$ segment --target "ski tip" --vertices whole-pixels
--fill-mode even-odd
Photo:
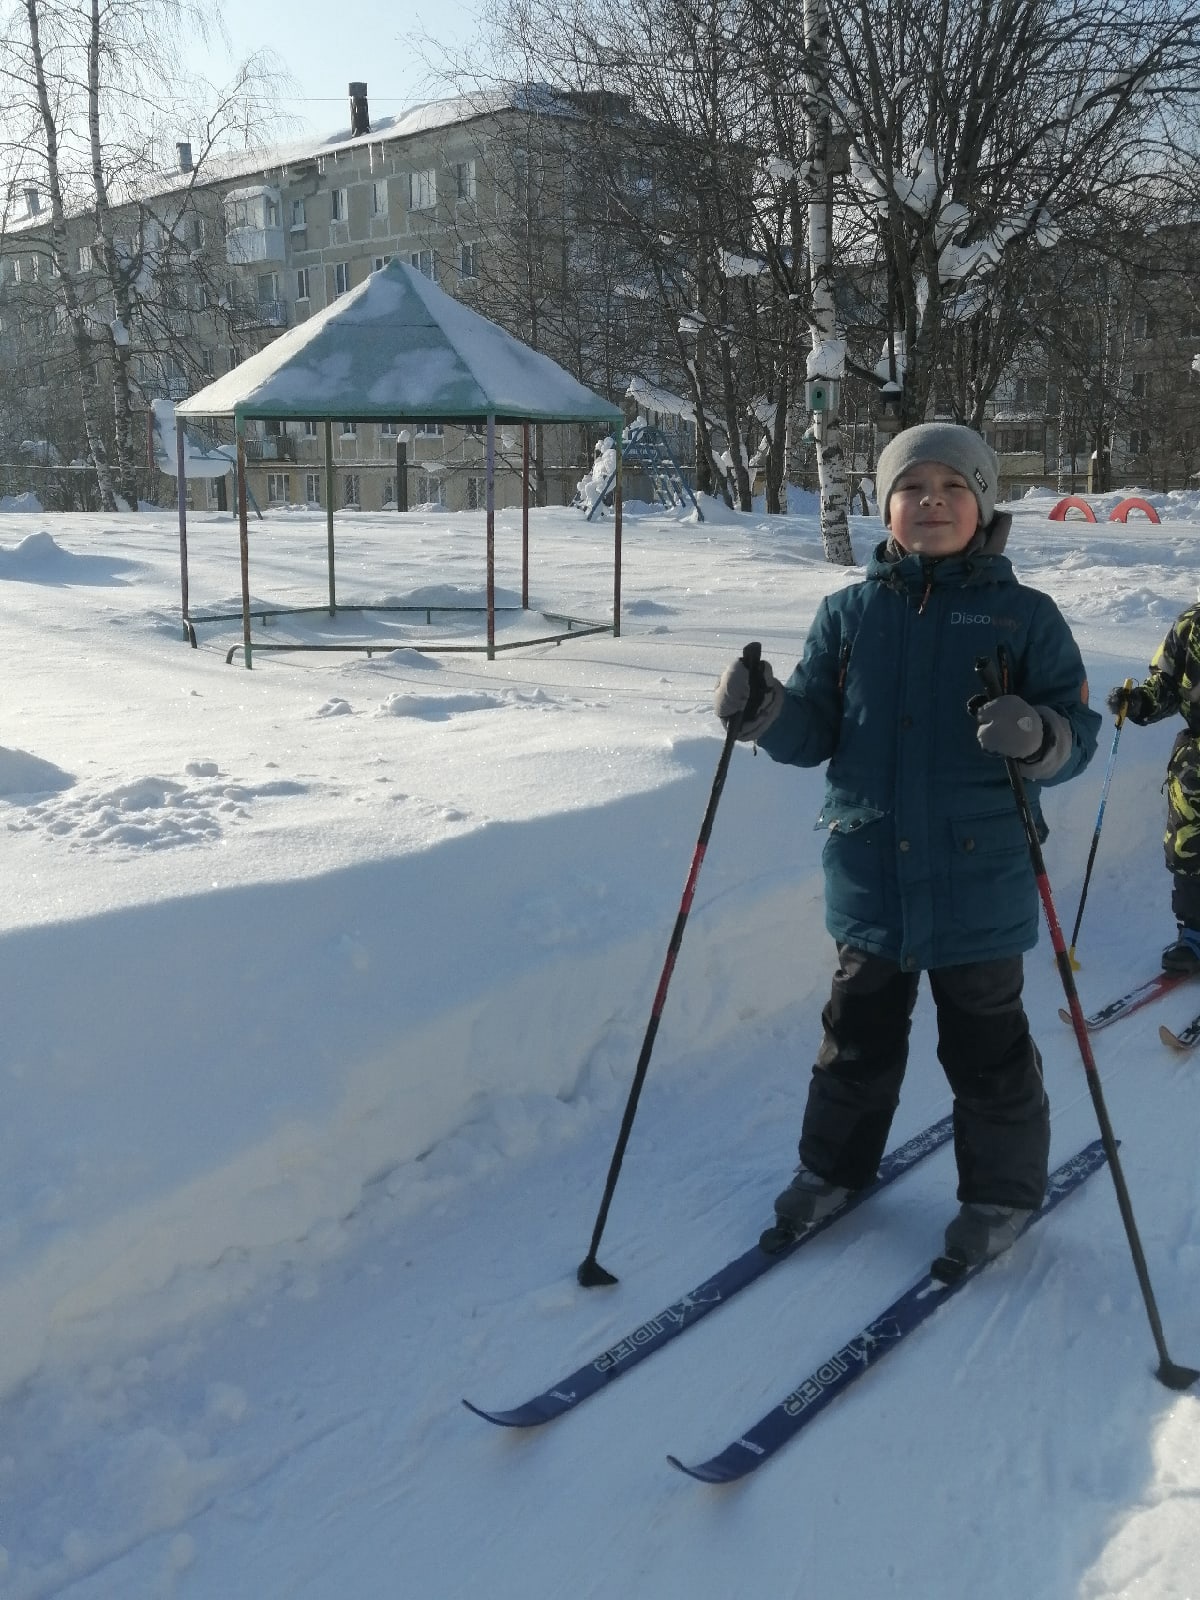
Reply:
[[[534,1426],[549,1419],[544,1415],[532,1413],[529,1407],[522,1407],[511,1410],[490,1410],[479,1406],[463,1397],[461,1403],[472,1414],[496,1426],[514,1428],[524,1428]]]
[[[1160,1041],[1166,1046],[1182,1052],[1186,1047],[1180,1038],[1164,1025],[1160,1025],[1159,1030]]]
[[[722,1468],[720,1456],[710,1461],[692,1465],[685,1463],[672,1453],[666,1457],[669,1464],[682,1473],[698,1481],[717,1485],[733,1481],[742,1476],[741,1472],[733,1472]]]
[[[1070,1011],[1067,1008],[1061,1007],[1058,1010],[1058,1015],[1063,1022],[1071,1025],[1073,1021]]]
[[[468,1411],[484,1420],[495,1423],[499,1422],[502,1413],[490,1411],[475,1404],[463,1396],[461,1403]]]

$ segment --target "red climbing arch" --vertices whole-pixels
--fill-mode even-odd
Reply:
[[[1154,508],[1143,498],[1135,496],[1123,499],[1111,512],[1108,520],[1113,521],[1126,522],[1130,512],[1137,511],[1143,512],[1151,523],[1159,524],[1160,519]]]
[[[1072,495],[1062,498],[1050,512],[1049,516],[1051,520],[1066,520],[1068,511],[1075,509],[1082,513],[1083,519],[1090,522],[1097,522],[1096,517],[1089,504],[1081,497]]]

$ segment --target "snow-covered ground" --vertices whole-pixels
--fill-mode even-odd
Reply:
[[[569,1372],[747,1247],[789,1169],[833,954],[821,920],[820,776],[735,751],[600,1254],[620,1285],[586,1292],[576,1284],[721,748],[710,689],[748,638],[789,670],[819,596],[854,576],[825,565],[813,516],[626,519],[624,633],[484,656],[420,652],[479,624],[393,614],[276,620],[260,637],[365,638],[410,646],[376,655],[260,654],[251,673],[224,660],[241,627],[210,623],[193,652],[181,636],[174,515],[56,517],[0,514],[0,827],[5,893],[0,903],[0,1595],[6,1600],[633,1600],[879,1600],[1179,1600],[1200,1593],[1200,1401],[1156,1384],[1152,1340],[1109,1178],[1101,1174],[756,1476],[733,1490],[709,1490],[671,1471],[666,1451],[696,1460],[730,1441],[923,1268],[955,1203],[948,1150],[567,1419],[519,1437],[470,1416],[459,1396],[503,1407]],[[1200,1008],[1187,990],[1094,1039],[1171,1353],[1200,1363],[1200,1060],[1170,1056],[1156,1035]],[[1023,578],[1052,592],[1077,632],[1096,697],[1145,663],[1197,586],[1200,504],[1152,496],[1163,524],[1051,523],[1047,496],[1020,502],[1009,550]],[[1078,949],[1085,1006],[1152,970],[1172,925],[1159,841],[1170,724],[1124,732]],[[341,517],[337,571],[341,599],[479,601],[484,578],[481,516]],[[611,601],[611,524],[535,512],[530,543],[535,604],[602,617]],[[1046,939],[1028,959],[1027,995],[1052,1094],[1056,1161],[1095,1137],[1094,1112]],[[255,600],[320,604],[325,585],[324,521],[295,511],[250,527]],[[1063,924],[1074,921],[1111,732],[1087,775],[1046,795],[1049,871]],[[190,523],[192,609],[236,608],[237,529],[225,517]],[[923,997],[894,1143],[949,1105]],[[501,598],[520,593],[516,518],[501,516],[497,538]],[[855,554],[868,555],[877,525],[855,519]]]

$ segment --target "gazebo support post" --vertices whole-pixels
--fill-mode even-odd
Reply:
[[[329,613],[332,618],[336,613],[334,520],[334,470],[332,428],[332,418],[325,418],[324,436],[326,471],[327,570],[328,574]]]
[[[181,578],[181,610],[185,635],[195,647],[196,643],[194,631],[190,626],[189,611],[189,589],[186,514],[186,488],[184,431],[182,423],[176,419],[176,468]]]
[[[242,598],[244,661],[245,669],[252,669],[252,658],[249,575],[248,570],[248,528],[246,460],[244,430],[244,421],[238,417],[235,421],[237,445],[237,489]]]
[[[621,631],[621,570],[623,502],[622,457],[622,430],[619,424],[615,432],[616,463],[614,493],[614,591],[613,636],[619,638]]]
[[[495,657],[495,626],[494,531],[495,447],[496,418],[494,412],[487,415],[486,442],[486,593],[487,619],[487,658],[492,661]]]
[[[522,426],[523,459],[522,486],[522,609],[529,610],[529,513],[530,503],[529,486],[530,464],[530,425],[526,421]]]

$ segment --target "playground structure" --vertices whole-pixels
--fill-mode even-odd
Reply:
[[[666,436],[661,430],[639,419],[628,428],[622,455],[622,466],[627,479],[630,473],[640,473],[648,480],[654,501],[668,509],[693,509],[699,521],[704,520],[702,511],[676,460]],[[616,450],[611,441],[603,441],[597,447],[597,458],[591,474],[580,483],[574,504],[585,510],[588,521],[601,514],[606,502],[610,502],[616,488],[617,476]],[[625,492],[629,495],[628,480]]]
[[[1130,496],[1121,500],[1110,512],[1106,520],[1126,523],[1131,512],[1141,512],[1151,523],[1158,524],[1160,519],[1154,507],[1140,496]],[[1063,521],[1068,520],[1068,513],[1075,510],[1081,514],[1079,520],[1095,523],[1099,520],[1089,503],[1082,496],[1070,495],[1059,500],[1049,514],[1050,520]]]

